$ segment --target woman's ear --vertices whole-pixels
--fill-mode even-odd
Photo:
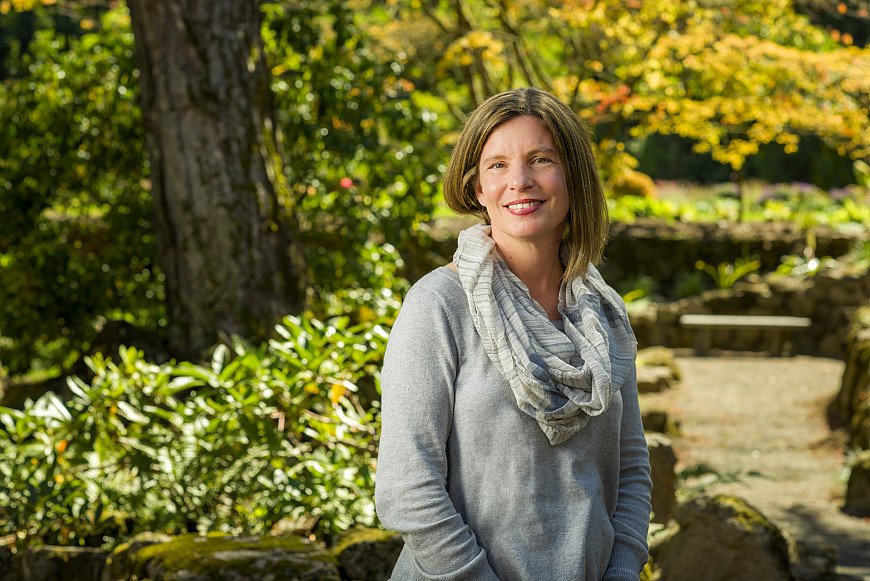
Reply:
[[[479,179],[474,181],[474,190],[479,204],[484,208],[486,208],[484,201],[483,191]]]

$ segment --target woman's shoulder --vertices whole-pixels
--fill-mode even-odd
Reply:
[[[424,276],[413,285],[404,298],[401,309],[405,314],[416,313],[417,317],[428,318],[442,318],[451,319],[455,322],[463,318],[463,313],[468,310],[467,300],[457,272],[446,266],[437,268]]]
[[[438,299],[446,304],[452,304],[459,300],[465,300],[465,294],[460,281],[458,273],[452,266],[450,265],[440,267],[426,274],[414,284],[406,296],[405,301],[412,300],[427,300]]]
[[[422,340],[435,341],[442,339],[452,342],[456,341],[456,337],[464,333],[463,320],[469,319],[467,301],[457,273],[446,267],[440,267],[422,277],[413,285],[404,298],[395,323],[391,332],[391,343],[394,335],[400,337],[399,342],[410,341],[417,343]]]

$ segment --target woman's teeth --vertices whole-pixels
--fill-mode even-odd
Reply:
[[[529,202],[516,204],[509,204],[507,207],[510,209],[523,209],[532,207],[540,205],[543,202],[537,201],[533,202]]]

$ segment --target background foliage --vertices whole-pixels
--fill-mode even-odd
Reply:
[[[39,30],[21,52],[13,51],[6,63],[9,75],[0,89],[0,278],[0,363],[11,373],[70,361],[80,345],[93,336],[95,322],[103,318],[124,319],[147,328],[158,328],[162,314],[160,277],[153,265],[154,246],[141,121],[136,92],[132,34],[124,13],[114,12],[105,15],[98,32],[65,36],[51,29]]]
[[[327,301],[318,308],[338,308],[326,299],[335,293],[358,308],[369,300],[358,301],[371,289],[401,290],[402,284],[396,277],[402,264],[399,250],[420,237],[420,225],[428,221],[433,210],[443,152],[437,146],[436,117],[410,99],[414,86],[401,77],[405,67],[395,58],[377,58],[367,46],[368,38],[354,25],[354,14],[346,2],[313,0],[286,4],[267,4],[264,36],[274,76],[273,87],[288,165],[309,250],[309,262],[314,272],[314,294]]]
[[[591,125],[615,219],[787,221],[852,229],[870,220],[865,202],[870,173],[870,52],[865,48],[869,9],[865,1],[693,0],[687,1],[545,0],[303,0],[264,2],[263,32],[285,165],[313,277],[309,313],[282,321],[271,344],[252,346],[239,341],[216,347],[210,362],[152,362],[134,348],[91,356],[88,371],[68,380],[69,398],[51,393],[18,409],[0,409],[0,535],[16,533],[22,543],[103,544],[139,530],[261,532],[289,527],[326,538],[349,525],[373,523],[372,484],[378,422],[377,377],[387,331],[407,285],[405,258],[426,247],[430,218],[439,212],[439,177],[466,114],[488,95],[530,83],[555,91]],[[0,1],[0,278],[0,380],[35,372],[55,375],[91,349],[103,324],[117,319],[159,333],[165,324],[162,277],[157,266],[130,22],[122,2]],[[706,265],[680,278],[685,293],[730,283],[754,269],[752,261]],[[650,179],[731,183],[681,199],[655,195],[666,186]],[[809,256],[784,258],[782,271],[809,277],[825,263]],[[765,188],[747,199],[751,179],[809,184]],[[654,282],[642,279],[628,294],[647,296]]]

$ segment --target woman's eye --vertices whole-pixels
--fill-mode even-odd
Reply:
[[[536,158],[534,161],[534,163],[539,164],[544,163],[548,163],[550,160],[547,158],[539,157],[541,158]]]
[[[495,162],[497,163],[493,163],[490,167],[490,169],[500,169],[504,167],[504,163],[500,162]]]

